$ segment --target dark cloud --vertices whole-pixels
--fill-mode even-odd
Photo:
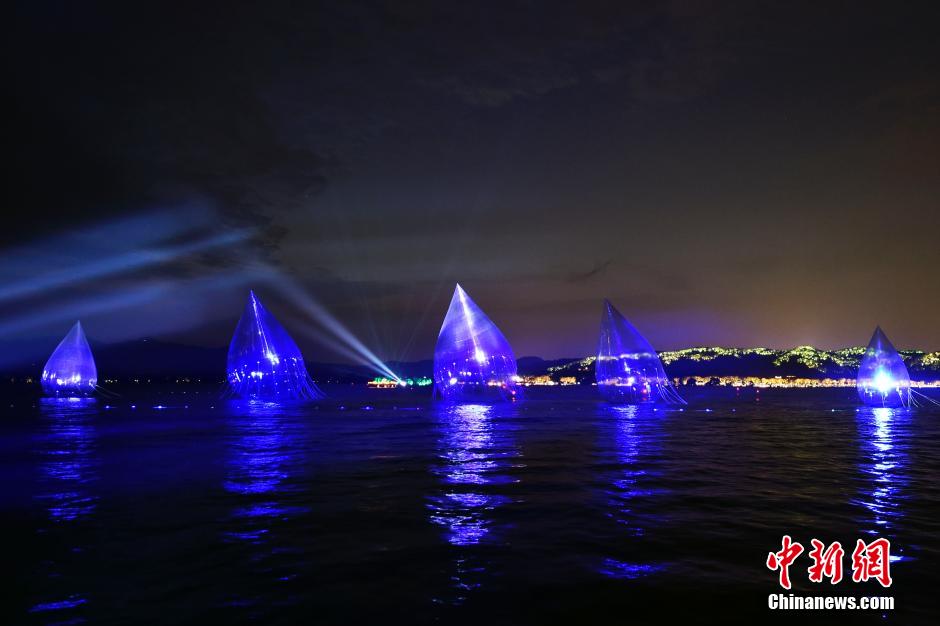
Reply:
[[[596,264],[592,268],[586,271],[572,273],[568,277],[568,282],[576,283],[589,280],[606,272],[613,262],[611,258],[607,260]]]

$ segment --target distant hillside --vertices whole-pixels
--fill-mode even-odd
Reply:
[[[803,346],[788,350],[776,350],[764,348],[741,349],[714,347],[703,347],[661,352],[660,355],[668,375],[672,377],[701,376],[755,376],[760,377],[789,376],[801,378],[852,378],[856,376],[860,360],[865,351],[865,347],[854,347],[831,351],[817,349],[810,346]],[[900,354],[914,380],[940,380],[940,352],[927,353],[915,350],[900,350]],[[589,357],[549,369],[548,373],[553,377],[574,376],[581,380],[593,380],[595,357]]]

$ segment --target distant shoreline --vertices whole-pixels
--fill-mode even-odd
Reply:
[[[853,347],[836,350],[821,350],[806,345],[792,349],[697,347],[659,353],[667,374],[678,385],[749,387],[846,387],[853,386],[864,347]],[[147,384],[224,385],[227,349],[196,347],[148,339],[111,345],[92,345],[100,384],[141,385]],[[594,357],[551,359],[526,356],[517,359],[518,372],[526,385],[591,385],[594,381]],[[306,357],[307,370],[318,384],[366,384],[382,375],[365,365],[320,362]],[[940,386],[940,351],[900,350],[900,354],[908,368],[913,386]],[[433,361],[429,358],[417,361],[387,361],[386,365],[401,378],[427,384],[432,376]],[[43,362],[33,362],[0,373],[0,384],[22,386],[37,381]]]

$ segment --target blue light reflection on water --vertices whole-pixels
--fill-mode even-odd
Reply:
[[[41,567],[46,580],[68,582],[66,587],[54,584],[37,598],[39,602],[30,608],[30,612],[49,616],[53,620],[83,621],[73,610],[88,604],[87,594],[81,590],[83,577],[68,574],[84,562],[86,549],[76,538],[82,536],[74,527],[89,521],[96,512],[99,498],[94,487],[99,479],[98,438],[94,421],[98,411],[97,400],[93,398],[41,398],[39,402],[40,428],[36,446],[39,456],[39,477],[35,499],[42,504],[50,525],[39,529],[49,546],[56,546],[55,551],[42,561]]]
[[[297,543],[303,536],[289,526],[292,521],[310,510],[299,479],[305,458],[316,451],[307,448],[303,429],[309,418],[301,403],[284,403],[255,400],[230,400],[226,407],[226,449],[225,475],[222,485],[230,500],[230,512],[221,535],[222,541],[231,545],[239,558],[238,572],[233,574],[221,600],[222,605],[249,617],[253,621],[263,621],[270,612],[270,598],[284,592],[283,585],[296,579],[307,561]],[[289,595],[280,600],[283,606],[297,604],[297,597]]]
[[[859,475],[863,478],[861,491],[854,503],[866,509],[860,528],[863,532],[892,540],[905,513],[905,505],[911,496],[905,490],[910,481],[909,468],[908,436],[911,427],[912,410],[902,408],[862,407],[856,411],[862,457],[859,464]],[[905,547],[894,541],[892,547],[892,561],[901,561],[911,558],[903,554]]]
[[[37,604],[30,609],[30,613],[39,613],[74,608],[84,604],[88,601],[83,598],[70,598],[62,601]]]
[[[439,477],[442,491],[429,499],[430,520],[444,529],[444,539],[458,550],[454,560],[455,571],[451,579],[458,592],[457,603],[465,600],[464,592],[480,587],[487,570],[487,563],[473,548],[498,541],[491,518],[494,510],[512,502],[512,498],[496,490],[506,491],[505,487],[518,481],[508,472],[519,464],[521,453],[513,437],[511,427],[499,416],[494,415],[495,408],[489,405],[467,404],[438,404],[437,409],[439,435],[437,453],[440,463],[431,470]],[[501,411],[511,410],[502,405]]]
[[[649,575],[663,569],[663,564],[630,558],[634,541],[643,541],[646,534],[666,521],[657,511],[656,498],[664,494],[664,489],[652,487],[661,482],[651,459],[661,452],[662,422],[666,412],[647,405],[601,405],[601,449],[615,467],[606,479],[607,487],[604,492],[606,515],[620,527],[619,540],[609,545],[617,553],[603,559],[597,571],[610,578],[633,579]]]
[[[93,398],[44,398],[39,401],[44,428],[41,440],[41,455],[42,491],[37,496],[46,506],[50,520],[54,522],[67,522],[90,516],[97,506],[97,498],[90,489],[98,477],[95,456],[96,436],[93,418],[97,411],[97,401]]]
[[[764,397],[759,406],[731,400],[685,411],[608,406],[586,388],[583,401],[530,396],[526,403],[478,407],[447,406],[370,396],[367,405],[289,407],[208,402],[180,412],[177,399],[134,397],[81,413],[81,402],[51,401],[14,415],[8,425],[7,469],[24,479],[23,498],[8,497],[8,534],[20,545],[23,619],[9,623],[88,621],[130,623],[173,613],[186,623],[300,623],[315,614],[321,623],[376,623],[389,616],[443,617],[438,624],[512,612],[520,598],[538,598],[548,587],[560,591],[544,601],[531,623],[550,623],[557,607],[609,606],[626,615],[636,607],[664,609],[680,623],[696,623],[688,589],[733,588],[734,613],[724,612],[729,622],[754,598],[754,587],[774,578],[753,555],[777,543],[781,530],[843,543],[877,532],[892,540],[892,553],[911,559],[897,565],[898,620],[907,624],[930,612],[931,555],[936,553],[938,413],[931,407],[902,411],[841,410],[834,392]],[[91,507],[52,504],[67,493],[90,498]],[[745,616],[760,620],[760,603]]]
[[[226,539],[261,543],[270,532],[272,523],[290,518],[304,512],[308,508],[288,502],[300,490],[290,479],[296,474],[305,452],[299,446],[300,436],[295,431],[299,422],[292,417],[292,405],[257,401],[231,401],[229,422],[230,432],[229,457],[226,466],[225,490],[237,497],[237,503],[232,512],[232,520],[242,529],[226,532]]]

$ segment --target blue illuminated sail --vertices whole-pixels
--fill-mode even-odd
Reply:
[[[910,407],[911,384],[908,370],[897,351],[879,326],[875,331],[861,361],[857,379],[857,390],[861,401],[868,406],[881,407]]]
[[[252,291],[230,344],[227,362],[227,382],[232,392],[238,397],[265,400],[302,400],[319,398],[323,395],[309,376],[301,353],[296,344],[274,316],[267,311]]]
[[[41,386],[47,395],[62,396],[84,396],[93,392],[97,383],[97,371],[93,356],[80,322],[76,322],[64,339],[60,342],[46,363],[42,373]]]
[[[434,379],[436,392],[446,400],[469,400],[478,401],[482,398],[514,399],[519,397],[521,390],[517,383],[517,365],[512,349],[503,334],[458,284],[455,290],[438,338],[434,359]]]
[[[611,402],[630,404],[651,403],[685,404],[672,385],[656,352],[646,340],[613,306],[609,301],[605,300],[602,317],[598,353],[596,363],[596,382],[603,396]]]

